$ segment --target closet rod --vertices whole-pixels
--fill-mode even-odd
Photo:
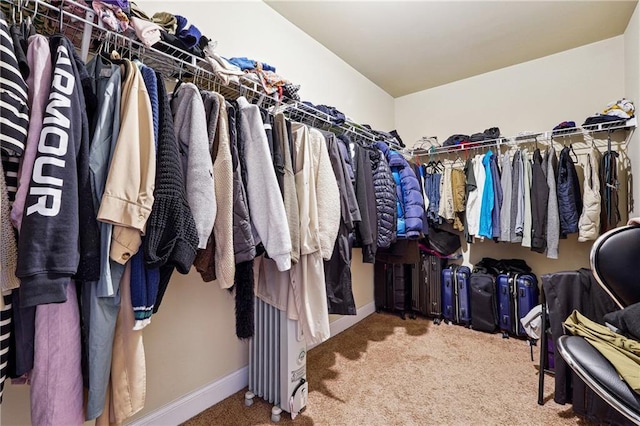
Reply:
[[[622,120],[614,125],[607,126],[607,123],[574,128],[566,133],[554,134],[554,130],[510,137],[501,137],[501,138],[470,143],[466,148],[459,145],[445,146],[433,146],[429,148],[407,149],[404,153],[411,156],[435,156],[459,152],[466,152],[478,149],[498,148],[502,145],[508,145],[510,146],[533,143],[536,139],[541,142],[544,141],[551,141],[555,139],[566,138],[574,136],[581,136],[586,133],[591,134],[603,132],[612,132],[616,130],[624,130],[629,131],[625,142],[627,142],[637,127],[637,118],[635,117],[626,120]],[[422,138],[416,143],[423,143],[426,138]]]
[[[235,99],[243,95],[252,103],[290,115],[294,112],[298,113],[299,120],[309,125],[320,122],[331,130],[338,130],[354,135],[360,139],[372,143],[378,139],[361,125],[348,120],[339,125],[333,123],[331,116],[315,108],[289,98],[269,95],[259,89],[260,83],[239,75],[240,83],[230,82],[226,84],[210,70],[206,60],[175,47],[161,40],[151,47],[147,47],[138,40],[105,28],[91,8],[74,0],[61,0],[59,7],[46,0],[7,0],[8,4],[12,5],[14,14],[10,15],[16,20],[16,10],[20,19],[31,14],[35,26],[37,16],[49,21],[50,27],[40,31],[50,36],[55,32],[50,29],[57,29],[69,38],[80,52],[85,61],[90,54],[98,54],[104,43],[124,48],[127,52],[124,56],[136,56],[148,66],[161,72],[169,78],[182,78],[186,81],[190,81],[202,88],[218,92],[228,99]],[[71,7],[73,10],[65,10],[65,6]],[[40,7],[47,8],[43,13]]]

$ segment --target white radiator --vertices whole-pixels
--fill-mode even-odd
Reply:
[[[250,339],[249,350],[249,391],[245,396],[245,404],[250,406],[255,395],[274,405],[272,412],[272,420],[278,422],[282,410],[290,412],[293,418],[306,406],[308,387],[306,380],[306,345],[298,321],[294,321],[287,318],[287,314],[255,297],[254,302],[254,314],[255,328],[254,337]]]

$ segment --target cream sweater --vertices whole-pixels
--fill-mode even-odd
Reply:
[[[213,230],[216,244],[214,256],[217,281],[222,288],[229,288],[234,285],[235,267],[233,236],[233,169],[228,126],[228,118],[225,101],[223,95],[215,94],[219,97],[220,105],[216,135],[218,149],[213,168],[217,209]]]

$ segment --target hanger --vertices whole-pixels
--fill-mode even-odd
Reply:
[[[573,144],[569,144],[569,154],[571,159],[574,164],[577,164],[579,161],[578,157],[572,145]]]

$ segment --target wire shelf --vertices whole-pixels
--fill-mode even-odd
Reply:
[[[354,136],[356,141],[371,143],[377,140],[376,136],[358,124],[350,121],[340,124],[335,124],[331,116],[311,106],[275,93],[267,94],[260,83],[247,74],[239,76],[237,82],[233,80],[226,84],[212,71],[211,67],[205,59],[171,45],[161,40],[149,48],[136,39],[133,32],[125,34],[115,32],[105,28],[91,8],[74,0],[2,0],[0,7],[10,23],[17,23],[29,17],[39,33],[48,36],[58,33],[65,35],[79,51],[84,60],[103,51],[117,50],[122,57],[132,59],[136,58],[168,78],[193,83],[203,89],[219,93],[227,99],[235,100],[242,95],[250,102],[276,112],[281,112],[291,119],[310,125],[337,132],[345,132]]]
[[[605,132],[609,136],[617,130],[627,131],[623,142],[616,144],[624,149],[627,143],[637,126],[637,118],[635,117],[630,119],[579,127],[564,129],[561,131],[553,130],[501,138],[469,143],[469,144],[446,146],[433,146],[430,148],[421,147],[416,149],[409,149],[404,151],[405,154],[412,156],[440,156],[448,154],[462,153],[470,151],[479,151],[492,148],[498,149],[502,146],[507,146],[511,147],[520,145],[540,142],[541,143],[547,143],[558,142],[562,144],[566,142],[576,143],[584,145],[583,148],[596,146],[596,141],[593,136]],[[587,144],[584,140],[585,135],[589,136],[590,141]],[[417,143],[424,142],[424,138]]]

